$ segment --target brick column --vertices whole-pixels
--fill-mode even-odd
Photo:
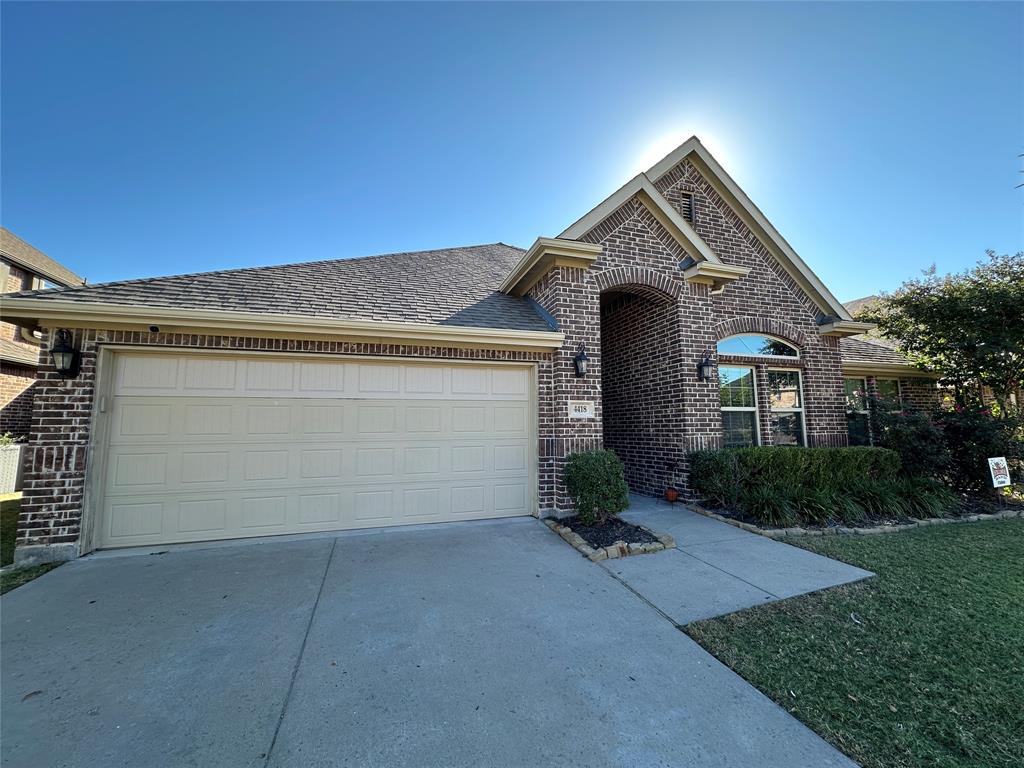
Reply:
[[[542,476],[553,478],[554,488],[553,508],[547,511],[561,514],[572,510],[572,502],[565,489],[564,470],[566,457],[573,453],[601,448],[603,442],[601,389],[600,311],[599,292],[593,278],[582,268],[560,266],[554,268],[529,290],[529,295],[554,317],[565,337],[564,345],[555,352],[552,369],[552,394],[550,413],[545,414],[546,422],[542,424],[539,453]],[[594,419],[570,419],[568,413],[569,403],[572,399],[594,402],[595,414]],[[582,342],[589,360],[588,374],[581,379],[575,375],[574,359]]]
[[[677,344],[678,360],[674,362],[680,372],[681,408],[681,429],[683,433],[686,453],[697,450],[720,448],[723,443],[717,366],[708,381],[698,381],[697,365],[707,351],[712,361],[717,361],[716,340],[713,321],[715,317],[709,285],[688,283],[679,301],[679,339]],[[684,496],[689,497],[689,460],[685,455],[673,477],[674,484]]]
[[[39,377],[35,390],[30,444],[26,448],[24,462],[24,483],[17,537],[16,562],[24,564],[71,559],[79,554],[85,482],[86,456],[90,438],[96,363],[95,332],[75,331],[74,344],[82,353],[81,372],[74,380],[63,380],[54,369],[47,350],[54,340],[51,328],[39,360]]]

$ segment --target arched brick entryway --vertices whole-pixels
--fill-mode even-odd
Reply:
[[[632,491],[648,495],[662,495],[684,458],[680,369],[675,358],[679,355],[679,306],[680,284],[668,276],[636,268],[623,268],[603,273],[596,279],[600,289],[601,315],[602,393],[604,445],[619,455],[625,465],[627,481]]]

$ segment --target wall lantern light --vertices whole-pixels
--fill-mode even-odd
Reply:
[[[55,332],[54,342],[49,351],[54,366],[59,375],[65,379],[71,379],[78,375],[80,367],[80,352],[74,347],[72,333],[66,329],[60,329]]]
[[[587,373],[589,357],[586,354],[584,345],[582,342],[579,346],[579,350],[573,359],[576,377],[585,377]]]
[[[698,380],[703,382],[712,380],[714,368],[714,363],[711,359],[710,354],[710,349],[704,352],[703,358],[697,365],[697,372]]]

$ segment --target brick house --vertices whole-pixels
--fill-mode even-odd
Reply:
[[[11,434],[16,437],[27,437],[30,431],[34,392],[41,339],[15,324],[2,322],[0,326],[0,434]],[[83,285],[85,280],[4,228],[0,228],[0,285],[4,293]]]
[[[687,490],[687,453],[696,448],[739,444],[843,446],[849,442],[843,340],[870,329],[853,319],[695,137],[633,179],[556,237],[539,238],[528,251],[501,244],[120,282],[4,298],[4,319],[44,330],[51,345],[59,329],[69,330],[82,362],[76,376],[64,379],[49,364],[41,371],[16,554],[18,561],[69,558],[99,548],[518,515],[555,515],[572,508],[561,478],[570,453],[605,446],[621,456],[633,491],[659,495],[669,484]],[[891,360],[855,358],[850,374],[891,375]],[[848,350],[870,357],[870,343]]]

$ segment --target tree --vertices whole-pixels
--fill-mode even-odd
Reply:
[[[858,319],[877,323],[879,334],[895,342],[899,350],[916,364],[941,376],[943,383],[952,387],[957,405],[965,406],[980,399],[979,383],[990,387],[1002,413],[1006,413],[1010,393],[1024,385],[1024,251],[1011,255],[998,255],[989,249],[986,260],[960,274],[938,276],[933,265],[922,278],[908,281],[892,294],[885,294],[858,313]]]

